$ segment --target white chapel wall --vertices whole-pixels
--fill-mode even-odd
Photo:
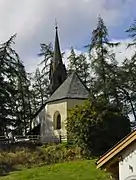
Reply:
[[[42,139],[41,139],[43,143],[47,141],[53,141],[55,136],[56,136],[58,139],[61,133],[61,136],[66,136],[65,119],[66,121],[67,115],[67,102],[64,100],[58,100],[60,101],[52,102],[48,103],[45,108],[46,108],[45,111],[45,121],[42,123],[41,132]],[[54,125],[53,121],[55,112],[57,112],[58,111],[60,113],[61,117],[61,129],[59,130],[54,130]]]
[[[52,102],[50,102],[46,105],[44,109],[44,113],[41,115],[45,117],[42,118],[41,131],[41,139],[42,143],[49,142],[50,142],[54,141],[54,137],[55,137],[59,138],[60,136],[61,135],[63,139],[67,139],[66,122],[66,121],[68,114],[68,110],[74,108],[76,105],[83,104],[84,100],[76,99],[63,99],[65,100],[60,100]],[[54,127],[54,116],[55,112],[59,112],[61,116],[61,129],[59,130],[55,130]]]
[[[67,106],[68,110],[72,109],[73,108],[77,105],[79,105],[83,104],[85,100],[79,99],[67,99]]]
[[[37,115],[33,120],[32,123],[32,128],[34,128],[35,127],[45,119],[45,112],[44,107]]]
[[[125,152],[122,155],[122,159],[119,163],[119,180],[136,180],[136,141],[134,144],[127,148]]]

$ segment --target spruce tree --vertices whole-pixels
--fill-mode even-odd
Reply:
[[[110,101],[109,92],[109,74],[112,63],[113,57],[113,53],[108,49],[114,46],[116,46],[120,43],[110,43],[108,39],[108,30],[104,23],[103,19],[100,17],[99,16],[97,26],[95,30],[93,30],[92,34],[91,43],[85,47],[88,47],[89,51],[89,57],[91,61],[91,68],[94,74],[93,82],[94,92],[98,95],[103,94],[105,98],[107,101],[108,102]]]
[[[44,96],[46,97],[42,97],[46,100],[49,95],[50,95],[49,84],[49,77],[51,64],[53,57],[54,52],[53,51],[53,47],[51,43],[47,44],[41,44],[41,50],[40,48],[41,53],[37,54],[42,57],[43,57],[43,59],[39,65],[42,67],[41,73],[41,77],[40,79],[41,83],[44,87]]]
[[[134,51],[134,53],[130,59],[128,59],[126,58],[123,63],[122,70],[123,68],[122,76],[124,77],[123,81],[124,83],[122,88],[124,92],[124,99],[127,103],[128,107],[128,112],[133,114],[136,123],[136,82],[136,54]],[[132,41],[132,42],[129,43],[127,48],[133,47],[135,50],[136,44],[136,20],[134,20],[134,21],[131,26],[130,26],[126,32],[128,33],[129,37],[131,37]]]
[[[4,43],[0,45],[0,134],[3,135],[7,132],[8,134],[8,130],[12,128],[10,127],[13,126],[15,122],[16,118],[15,119],[14,107],[15,103],[14,99],[15,95],[17,92],[16,87],[15,80],[17,76],[17,71],[16,67],[19,57],[15,50],[12,47],[13,42],[14,44],[14,40],[16,36],[17,35],[13,35],[9,40]]]
[[[43,80],[42,77],[41,73],[39,69],[40,68],[37,68],[35,73],[34,78],[33,90],[35,91],[35,96],[34,94],[36,103],[35,105],[37,110],[38,107],[39,109],[41,105],[43,105],[46,99],[44,98],[47,98],[45,92],[46,88],[42,80]]]
[[[76,54],[73,48],[71,48],[71,52],[68,58],[68,70],[69,74],[73,71],[75,71],[78,75],[84,84],[89,87],[90,73],[90,67],[88,62],[87,61],[87,56],[86,58],[85,54],[82,53],[78,55]]]

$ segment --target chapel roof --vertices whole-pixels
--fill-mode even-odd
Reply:
[[[47,101],[47,102],[51,102],[63,99],[87,99],[89,96],[89,92],[86,87],[82,82],[76,73],[77,72],[74,72],[70,74],[67,78],[60,86],[51,96]]]

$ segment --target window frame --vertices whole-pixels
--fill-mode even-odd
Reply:
[[[59,111],[56,111],[54,114],[53,120],[54,124],[54,130],[60,130],[62,125],[61,124],[61,113],[60,115]]]

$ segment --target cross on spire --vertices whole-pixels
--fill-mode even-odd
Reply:
[[[55,29],[58,30],[58,25],[56,17],[55,20]]]
[[[54,68],[56,68],[57,65],[61,63],[62,65],[62,60],[60,47],[58,33],[58,24],[56,18],[55,21],[55,28],[56,30],[55,39],[54,54],[53,60],[54,64]]]

